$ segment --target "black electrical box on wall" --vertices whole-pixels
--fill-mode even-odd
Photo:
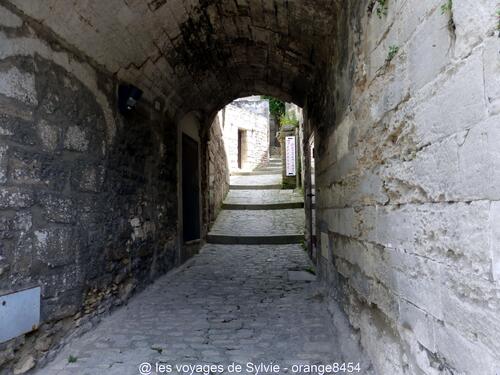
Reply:
[[[141,97],[143,92],[138,88],[132,85],[124,84],[120,84],[118,90],[118,103],[119,111],[123,114],[127,114],[133,111],[138,101]]]

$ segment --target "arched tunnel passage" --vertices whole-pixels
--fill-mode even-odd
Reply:
[[[283,320],[252,321],[284,335],[272,347],[322,362],[337,353],[329,344],[355,330],[354,341],[340,361],[359,361],[347,355],[364,350],[365,365],[378,374],[499,373],[500,361],[499,283],[498,176],[499,105],[497,1],[463,2],[354,1],[160,0],[144,1],[122,0],[76,2],[0,0],[0,301],[0,373],[23,373],[46,364],[67,336],[88,330],[116,306],[130,301],[149,329],[155,320],[154,305],[177,312],[178,322],[203,335],[181,350],[205,350],[206,361],[219,355],[204,346],[206,323],[233,325],[244,348],[251,348],[253,338],[235,315],[239,310],[220,294],[265,305],[261,315],[268,318],[274,307],[283,307]],[[179,202],[179,129],[186,117],[200,124],[200,152],[217,111],[236,98],[255,94],[271,95],[304,107],[304,155],[314,149],[315,163],[317,262],[323,293],[305,296],[306,288],[290,286],[289,299],[282,297],[277,268],[305,254],[295,249],[271,248],[273,263],[246,248],[240,250],[242,273],[211,247],[189,268],[158,278],[182,263]],[[123,117],[117,110],[116,94],[119,83],[133,84],[144,93],[131,115]],[[187,311],[194,305],[175,305],[175,297],[184,298],[184,290],[197,302],[210,295],[209,309],[195,319]],[[258,350],[246,352],[222,332],[218,341],[239,359],[265,359]],[[162,286],[173,288],[164,301],[146,300],[147,312],[135,302]],[[135,343],[138,363],[153,350]],[[28,312],[25,324],[18,326],[9,322],[21,311]],[[304,346],[292,347],[287,332],[302,336]],[[183,332],[165,324],[165,336],[187,336]],[[303,318],[311,324],[301,329],[286,324]],[[225,269],[239,284],[230,284],[218,275]],[[84,359],[69,357],[64,366],[86,363]],[[157,284],[139,294],[153,280],[169,280],[167,284]],[[105,344],[114,351],[124,338]],[[202,276],[190,284],[190,271]],[[255,318],[249,306],[246,323]],[[126,306],[115,314],[128,315]],[[325,336],[327,326],[337,330]],[[158,346],[156,353],[170,349]]]

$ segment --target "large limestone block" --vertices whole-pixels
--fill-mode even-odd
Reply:
[[[370,309],[363,309],[360,314],[359,323],[359,328],[361,332],[361,343],[366,350],[371,360],[377,374],[399,374],[404,365],[407,365],[407,358],[404,354],[403,348],[399,337],[377,312]]]
[[[435,142],[417,152],[413,157],[406,160],[392,159],[385,163],[380,172],[391,197],[396,197],[393,203],[414,201],[466,201],[480,199],[498,198],[500,193],[494,184],[500,180],[494,176],[500,174],[495,166],[500,160],[495,157],[497,147],[488,147],[488,139],[492,137],[492,142],[498,142],[497,131],[493,123],[500,120],[500,118],[490,119],[469,129]],[[417,198],[414,194],[415,189],[421,193]]]
[[[496,283],[500,285],[500,202],[496,201],[491,203],[489,222],[491,255],[492,259],[492,276]]]
[[[435,318],[425,311],[416,306],[412,303],[407,302],[406,300],[402,299],[400,303],[400,315],[398,323],[401,326],[411,330],[412,334],[411,333],[412,340],[416,339],[418,342],[432,352],[435,352],[435,335],[434,326],[436,322]]]
[[[485,41],[483,54],[484,74],[485,92],[488,109],[490,114],[495,115],[500,113],[500,38],[494,37]]]
[[[364,276],[382,283],[389,289],[394,291],[397,290],[397,275],[393,271],[389,261],[392,256],[389,252],[394,251],[367,242],[363,242],[356,240],[335,236],[333,247],[335,256],[344,260],[357,267],[356,272],[361,272]]]
[[[347,207],[349,208],[335,209],[328,209],[323,211],[325,214],[322,219],[326,221],[329,229],[331,231],[348,237],[352,237],[356,238],[359,234],[359,230],[356,226],[356,216],[353,208]]]
[[[497,337],[500,337],[500,317],[498,313],[500,309],[500,302],[498,298],[500,287],[490,280],[476,277],[471,277],[465,273],[449,268],[444,271],[443,277],[444,285],[447,292],[442,295],[444,308],[443,320],[457,328],[461,333],[473,341],[477,341],[488,347],[491,352],[496,354],[500,360],[500,342]]]
[[[490,274],[490,257],[489,242],[485,232],[488,227],[490,202],[484,201],[478,201],[469,203],[406,205],[399,207],[382,207],[377,210],[377,218],[375,228],[377,242],[386,247],[397,248],[447,265],[465,270],[473,274],[485,276]]]
[[[418,145],[426,145],[446,136],[465,130],[484,119],[486,112],[486,105],[484,95],[483,64],[481,53],[477,52],[458,65],[456,69],[451,70],[447,75],[427,86],[415,97],[415,101],[420,104],[416,108],[414,116],[416,141]]]
[[[423,257],[407,253],[403,251],[391,251],[388,261],[390,268],[389,272],[392,272],[397,280],[397,288],[394,292],[398,294],[401,299],[408,301],[429,314],[436,318],[441,319],[443,315],[442,292],[443,294],[442,281],[443,266],[439,263]]]
[[[384,188],[383,182],[378,171],[371,171],[367,170],[361,175],[356,174],[347,177],[339,181],[329,184],[318,183],[318,186],[322,186],[323,193],[317,203],[324,207],[332,207],[339,208],[348,206],[384,204],[388,202],[388,198]]]
[[[459,1],[453,1],[452,12],[453,10],[453,20],[455,27],[456,40],[455,45],[455,56],[459,58],[467,56],[475,46],[482,42],[487,37],[492,35],[496,29],[498,22],[496,13],[498,9],[498,0],[461,0]]]
[[[20,18],[5,8],[0,6],[0,25],[11,28],[17,28],[22,26],[23,22]]]
[[[413,2],[405,1],[401,2],[401,7],[393,26],[398,37],[398,45],[402,45],[407,42],[418,29],[422,28],[422,25],[426,23],[426,21],[429,17],[433,17],[433,11],[435,14],[436,10],[442,5],[442,0],[420,0],[417,7]]]
[[[421,25],[409,44],[408,52],[409,56],[409,75],[411,78],[411,85],[412,91],[416,91],[436,77],[450,61],[452,41],[450,33],[448,29],[448,20],[447,16],[436,10],[426,22]]]
[[[499,366],[499,361],[492,356],[490,350],[480,343],[472,341],[463,336],[459,331],[452,326],[445,324],[439,324],[435,326],[437,349],[441,358],[445,358],[448,365],[455,369],[457,373],[472,374],[495,374],[500,371]]]

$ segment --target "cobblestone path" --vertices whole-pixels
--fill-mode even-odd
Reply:
[[[297,208],[297,203],[301,203],[303,199],[299,193],[291,189],[280,189],[282,179],[281,174],[280,161],[274,160],[272,168],[264,168],[253,171],[254,175],[244,176],[231,176],[231,186],[239,184],[246,186],[248,190],[231,188],[221,211],[208,236],[208,242],[230,244],[281,243],[300,243],[303,239],[305,220],[303,205]],[[278,185],[275,189],[259,190],[258,186],[269,186]],[[225,209],[225,205],[232,208]]]
[[[230,181],[231,185],[248,185],[255,186],[264,185],[281,184],[282,179],[281,175],[275,174],[269,174],[271,175],[266,175],[244,176],[231,176]]]
[[[252,190],[230,190],[224,202],[232,204],[267,204],[278,203],[301,202],[303,199],[301,195],[295,191],[287,190],[278,189],[274,190],[261,190],[257,193]]]
[[[243,365],[241,374],[257,373],[254,367],[247,367],[247,363],[270,365],[271,362],[280,366],[280,373],[292,373],[292,365],[319,363],[326,364],[342,360],[356,361],[360,358],[345,358],[345,349],[357,345],[348,334],[340,342],[317,281],[309,272],[312,268],[308,256],[299,244],[274,245],[232,245],[206,244],[200,253],[179,268],[162,277],[144,291],[132,298],[128,304],[103,319],[97,327],[71,342],[44,368],[37,371],[37,375],[89,375],[106,374],[127,375],[172,373],[190,375],[190,371],[178,371],[175,365],[223,365],[224,371],[212,371],[212,374],[229,373],[227,366],[234,362]],[[262,217],[251,222],[252,230],[273,231],[273,224]],[[294,213],[288,215],[290,221],[297,220],[299,226],[303,224],[303,218],[297,219],[297,210],[286,210]],[[235,215],[235,222],[245,219],[235,211],[228,211],[221,217],[225,224],[225,215]],[[252,195],[251,200],[256,201],[259,191],[247,192],[240,196]],[[239,211],[250,216],[256,212],[269,216],[268,211]],[[309,275],[308,281],[294,277],[297,273]],[[168,365],[173,366],[168,373]]]
[[[304,225],[304,209],[286,209],[282,210],[222,210],[213,227],[211,233],[230,235],[236,234],[240,236],[293,234],[298,233],[303,233]]]

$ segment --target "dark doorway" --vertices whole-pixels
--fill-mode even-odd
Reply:
[[[238,130],[238,168],[241,169],[242,167],[242,152],[243,134],[243,130],[239,129]]]
[[[183,236],[184,242],[195,240],[200,238],[200,223],[199,190],[199,164],[198,143],[187,135],[183,134],[182,139],[182,179],[183,213]]]

